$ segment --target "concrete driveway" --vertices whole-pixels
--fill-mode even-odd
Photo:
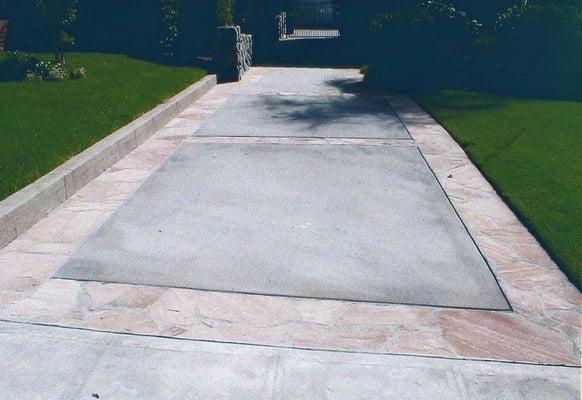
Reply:
[[[368,94],[356,70],[301,68],[253,68],[241,83],[219,86],[22,236],[0,251],[0,367],[0,399],[54,398],[153,399],[221,398],[326,399],[443,398],[577,399],[580,395],[580,296],[442,128],[406,97]]]

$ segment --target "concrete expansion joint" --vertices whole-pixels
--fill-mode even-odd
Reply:
[[[322,94],[312,93],[290,92],[276,92],[274,93],[257,93],[254,95],[261,96],[270,96],[274,95],[283,97],[287,96],[292,97],[296,96],[309,97],[316,97],[320,98],[323,97],[327,98],[328,97],[335,97],[339,98],[344,97],[348,98],[353,97],[359,96],[374,97],[381,97],[381,95],[377,95],[369,93],[330,93]]]
[[[250,348],[297,351],[316,354],[360,355],[365,356],[414,358],[420,359],[435,360],[461,361],[465,362],[501,364],[529,366],[566,368],[580,370],[580,365],[566,363],[518,361],[507,359],[484,357],[468,357],[454,354],[446,355],[429,355],[421,353],[405,353],[390,351],[381,351],[354,349],[340,349],[321,346],[316,347],[280,344],[268,344],[257,342],[238,340],[203,339],[182,337],[170,337],[163,335],[127,332],[93,328],[83,328],[64,325],[0,319],[0,324],[14,325],[17,330],[28,326],[48,330],[46,336],[48,340],[51,336],[49,332],[54,329],[73,334],[77,332],[81,334],[85,333],[90,334],[107,335],[104,340],[99,342],[105,349],[113,347],[122,347],[126,346],[124,338],[162,339],[197,344],[208,344],[238,346],[245,346]],[[145,345],[133,344],[132,347],[146,349]],[[275,355],[276,364],[280,363],[280,357]],[[26,337],[27,333],[23,332],[21,336]],[[87,343],[93,343],[88,340],[81,340]]]
[[[213,143],[236,144],[286,144],[309,145],[342,145],[365,146],[403,147],[417,147],[417,142],[413,139],[372,139],[350,138],[340,138],[308,137],[298,137],[286,136],[288,137],[274,136],[255,137],[247,136],[207,136],[201,137],[193,136],[185,139],[184,143]]]

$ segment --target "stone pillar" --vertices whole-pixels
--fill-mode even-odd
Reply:
[[[239,40],[238,47],[239,65],[241,72],[241,74],[249,70],[252,65],[252,57],[253,49],[252,44],[253,44],[252,40],[252,36],[247,34],[241,34]]]
[[[0,51],[4,50],[6,42],[6,40],[8,29],[8,20],[1,20],[0,18]]]
[[[222,26],[216,28],[214,37],[213,50],[213,61],[219,81],[239,81],[252,64],[252,36],[241,33],[239,26]]]

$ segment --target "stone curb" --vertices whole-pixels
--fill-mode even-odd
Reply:
[[[5,246],[27,230],[63,202],[150,137],[186,108],[214,87],[217,83],[216,75],[209,75],[143,115],[111,134],[26,187],[0,202],[0,248]]]

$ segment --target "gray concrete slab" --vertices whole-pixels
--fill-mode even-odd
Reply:
[[[277,295],[507,310],[508,305],[487,265],[417,149],[412,147],[256,144],[204,144],[186,143],[120,208],[106,224],[86,241],[55,276],[61,278],[115,282]]]
[[[101,399],[129,400],[214,399],[341,400],[348,399],[499,399],[556,400],[580,398],[580,368],[574,368],[479,361],[317,351],[217,343],[210,343],[141,336],[135,336],[0,322],[0,371],[0,398],[5,400],[40,399],[93,399],[94,393]]]
[[[333,96],[282,96],[260,95],[239,95],[233,97],[222,107],[202,126],[195,132],[193,136],[239,136],[292,137],[345,138],[375,138],[410,139],[408,132],[385,100],[379,96],[357,95]]]
[[[72,398],[82,381],[91,371],[104,349],[102,338],[96,337],[91,341],[77,340],[83,335],[64,336],[70,340],[53,340],[50,329],[37,328],[33,326],[9,324],[0,322],[0,398],[4,400],[41,399],[63,399]]]

